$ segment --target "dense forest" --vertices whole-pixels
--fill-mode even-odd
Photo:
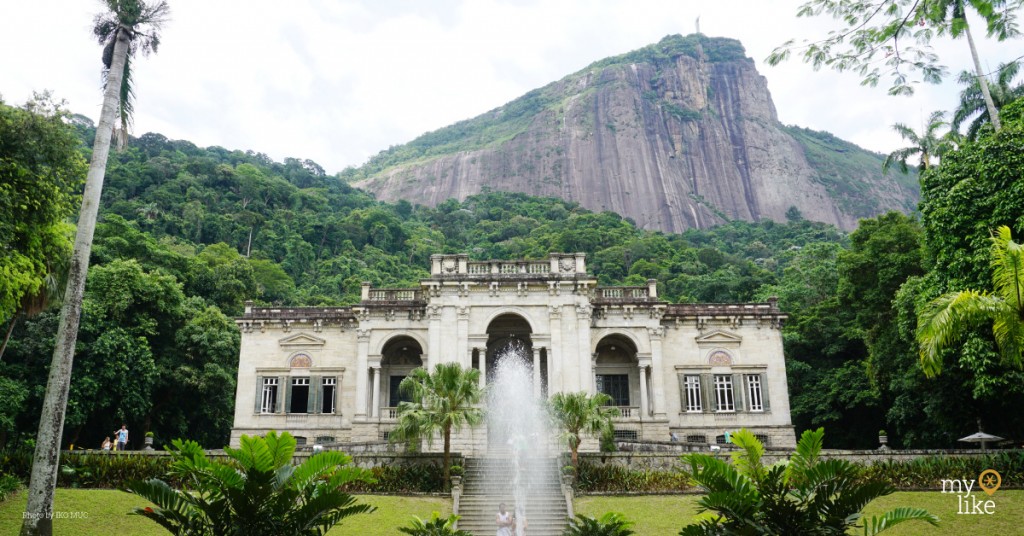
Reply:
[[[426,276],[431,253],[468,252],[472,258],[542,258],[552,251],[587,252],[589,268],[603,284],[642,284],[649,278],[658,278],[660,296],[672,302],[726,302],[760,300],[776,295],[790,318],[784,329],[793,418],[798,430],[825,425],[829,447],[876,447],[878,429],[886,429],[897,447],[952,447],[984,418],[987,431],[1010,437],[1024,437],[1024,374],[999,362],[989,327],[982,327],[959,349],[947,352],[944,374],[927,379],[919,365],[914,337],[917,309],[941,292],[965,288],[991,289],[987,237],[997,225],[1011,225],[1017,237],[1024,228],[1024,192],[1021,187],[1024,106],[1007,106],[1004,130],[965,144],[922,177],[924,197],[918,217],[892,213],[864,221],[849,235],[791,212],[787,222],[734,223],[677,235],[646,231],[614,213],[595,213],[561,200],[493,192],[428,208],[405,202],[383,204],[308,160],[273,161],[263,154],[199,146],[150,133],[132,140],[127,149],[111,155],[92,255],[65,429],[65,443],[94,447],[123,422],[138,435],[153,430],[159,443],[187,436],[210,448],[223,447],[231,427],[239,335],[232,321],[248,299],[260,304],[331,305],[355,303],[362,280],[381,286],[407,286]],[[34,438],[58,317],[59,294],[46,307],[23,304],[0,320],[9,338],[0,361],[0,446],[21,444]],[[87,118],[64,116],[61,126],[81,144],[73,149],[87,156],[94,130]],[[5,118],[33,112],[0,103]]]

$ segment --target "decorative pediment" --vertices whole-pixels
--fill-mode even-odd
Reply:
[[[722,330],[714,330],[702,335],[696,337],[696,341],[700,347],[715,346],[736,347],[743,341],[740,335]]]
[[[326,340],[306,333],[297,333],[297,334],[286,337],[279,340],[279,345],[286,348],[295,347],[310,347],[325,346]]]

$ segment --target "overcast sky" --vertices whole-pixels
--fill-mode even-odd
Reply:
[[[137,96],[134,135],[152,131],[198,144],[263,152],[278,160],[288,157],[315,159],[330,173],[356,165],[391,145],[402,144],[423,133],[482,113],[597,61],[654,43],[669,33],[692,33],[698,15],[703,34],[740,39],[768,82],[781,122],[825,130],[870,149],[886,153],[902,144],[889,125],[900,121],[917,128],[933,109],[953,109],[959,89],[952,75],[944,86],[924,86],[912,97],[888,97],[883,87],[862,88],[856,75],[816,72],[796,59],[773,69],[762,62],[774,47],[791,38],[821,37],[832,25],[827,19],[796,19],[799,0],[617,0],[407,0],[318,0],[268,1],[169,0],[173,16],[164,28],[159,53],[134,63]],[[23,103],[34,90],[51,90],[74,111],[97,119],[101,105],[100,48],[91,37],[91,20],[103,4],[86,0],[4,0],[2,12],[8,22],[0,36],[0,93],[7,103]],[[979,29],[983,59],[989,70],[1019,54],[1022,42],[985,42]],[[937,50],[954,75],[970,64],[965,41],[939,43]]]

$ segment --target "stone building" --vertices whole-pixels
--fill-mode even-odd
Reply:
[[[480,370],[483,385],[510,344],[524,350],[532,367],[534,390],[542,396],[561,391],[600,391],[609,394],[622,412],[614,424],[617,438],[668,441],[673,432],[680,442],[721,444],[727,431],[747,427],[773,447],[794,446],[780,327],[785,317],[775,302],[731,304],[670,304],[658,299],[655,279],[644,286],[601,287],[586,269],[585,254],[552,253],[548,260],[470,261],[465,254],[432,256],[431,275],[416,288],[388,289],[363,285],[360,303],[349,307],[247,308],[236,321],[242,332],[232,445],[237,445],[242,434],[260,434],[272,429],[290,432],[302,442],[373,442],[385,438],[396,422],[400,382],[412,369],[452,361]],[[465,429],[452,442],[464,454],[484,453],[488,444],[486,424],[474,429]]]

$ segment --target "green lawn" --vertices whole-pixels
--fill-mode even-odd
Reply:
[[[77,519],[59,519],[55,521],[55,532],[61,534],[73,534],[77,536],[108,536],[112,534],[139,536],[167,536],[167,532],[151,521],[138,516],[125,515],[131,508],[151,504],[137,496],[114,490],[94,490],[58,489],[54,511],[75,513]],[[426,519],[435,509],[447,517],[451,510],[451,500],[435,497],[359,496],[360,501],[377,506],[378,510],[370,514],[353,516],[329,532],[331,536],[352,535],[401,535],[395,528],[407,524],[413,514]],[[17,534],[20,529],[26,494],[22,492],[0,504],[0,535]]]
[[[898,536],[950,535],[973,534],[1017,534],[1024,525],[1024,491],[1014,490],[997,491],[991,498],[996,503],[994,515],[957,515],[958,501],[955,495],[944,495],[938,492],[899,492],[875,501],[866,510],[866,515],[878,515],[887,510],[901,506],[923,507],[939,517],[942,522],[937,528],[925,523],[910,523],[895,527],[884,534]],[[683,524],[691,521],[696,512],[697,495],[679,496],[587,497],[576,500],[575,512],[597,517],[607,511],[618,511],[635,523],[633,529],[638,536],[660,536],[677,534]],[[974,493],[980,499],[989,500],[987,495]]]

